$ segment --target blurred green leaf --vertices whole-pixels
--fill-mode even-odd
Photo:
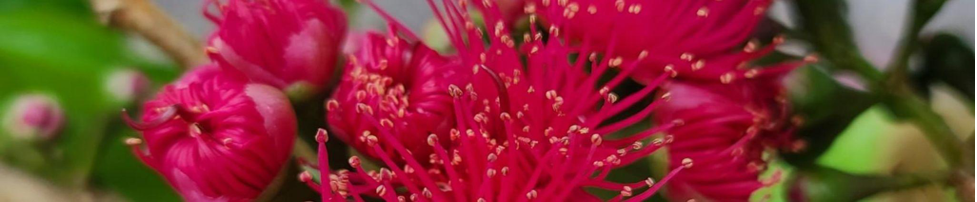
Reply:
[[[810,201],[814,202],[855,201],[860,200],[878,193],[916,187],[929,184],[940,183],[946,182],[948,175],[945,173],[935,173],[920,175],[897,175],[893,176],[852,174],[833,168],[819,166],[796,170],[785,185],[788,186],[787,190],[790,201]]]
[[[857,72],[866,79],[874,81],[881,80],[882,74],[877,70],[860,54],[852,36],[853,34],[846,20],[847,6],[844,0],[794,0],[794,7],[799,14],[800,22],[800,30],[805,33],[807,39],[821,56],[834,64],[833,68],[851,70]]]
[[[952,87],[967,97],[970,101],[974,100],[974,79],[975,67],[974,52],[972,48],[968,46],[966,42],[955,36],[945,33],[941,33],[933,37],[924,44],[922,52],[923,56],[923,64],[915,76],[916,85],[916,89],[928,95],[929,85],[935,82],[943,82]]]
[[[8,100],[13,96],[25,93],[42,93],[51,95],[60,103],[65,111],[66,123],[59,138],[54,142],[56,146],[45,151],[46,158],[50,160],[46,166],[33,171],[58,182],[74,186],[79,186],[86,182],[86,177],[90,172],[97,149],[106,124],[109,112],[114,112],[119,106],[108,99],[104,81],[107,73],[121,65],[123,44],[120,35],[104,28],[92,19],[64,13],[57,9],[38,9],[0,13],[0,45],[0,82],[0,100]],[[18,155],[5,151],[1,156]]]
[[[121,121],[116,121],[107,137],[105,137],[100,150],[93,173],[93,179],[95,184],[112,190],[132,201],[180,201],[181,199],[167,183],[154,171],[147,167],[137,159],[132,153],[130,148],[122,142],[125,137],[133,137],[137,135],[136,132],[121,124]]]
[[[79,17],[93,17],[88,0],[4,0],[0,2],[0,13],[13,12],[17,11],[30,10],[50,12],[72,15]]]
[[[312,182],[313,182],[316,184],[320,184],[321,176],[320,170],[311,166],[306,165],[302,165],[301,167],[303,171],[304,171],[310,174]]]
[[[805,141],[808,145],[805,149],[797,153],[784,153],[783,156],[787,162],[796,166],[810,165],[829,148],[834,141],[851,123],[855,118],[875,103],[876,99],[866,92],[854,90],[840,84],[832,77],[821,70],[815,65],[799,68],[788,82],[788,88],[791,96],[793,112],[802,118],[803,124],[796,132],[797,137]]]

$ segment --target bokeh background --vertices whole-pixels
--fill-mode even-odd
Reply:
[[[113,29],[104,29],[104,24],[86,19],[99,17],[89,10],[88,1],[61,0],[37,2],[29,0],[1,0],[0,6],[0,106],[7,106],[15,96],[27,93],[50,93],[63,107],[67,116],[66,126],[59,137],[51,141],[21,141],[2,135],[0,139],[0,201],[179,201],[179,197],[150,170],[134,160],[121,140],[134,134],[118,119],[118,109],[133,106],[145,94],[119,95],[113,93],[128,84],[107,82],[117,73],[135,70],[146,73],[149,79],[148,88],[153,89],[178,75],[177,62],[170,59],[164,52],[141,36]],[[938,170],[946,166],[918,128],[895,117],[881,106],[874,106],[859,115],[817,162],[822,165],[857,174],[889,174],[912,173]],[[898,42],[906,30],[910,0],[848,0],[848,21],[852,28],[859,50],[874,66],[885,67],[895,53]],[[920,33],[925,36],[943,32],[959,37],[963,46],[973,50],[975,31],[975,0],[950,0]],[[968,136],[974,132],[973,101],[966,94],[943,84],[935,84],[924,87],[930,90],[933,109],[947,121],[955,133]],[[202,2],[197,0],[154,0],[156,4],[192,37],[202,41],[215,27],[201,15]],[[378,4],[410,28],[420,33],[437,32],[427,5],[420,1],[400,0],[377,0]],[[881,194],[870,197],[867,201],[957,201],[950,189],[935,185]],[[349,12],[352,30],[384,29],[386,23],[368,8],[353,6]],[[795,12],[781,0],[770,13],[771,18],[789,27],[797,26]],[[788,41],[779,51],[802,54],[810,49],[804,42]],[[833,77],[844,84],[857,89],[864,89],[864,84],[852,75],[837,74]],[[758,192],[769,195],[775,201],[784,200],[783,187],[775,186]],[[790,167],[777,164],[771,170],[791,171]],[[93,0],[109,4],[124,0]],[[920,63],[921,58],[912,58],[911,62]],[[654,166],[648,166],[650,172],[657,172]]]

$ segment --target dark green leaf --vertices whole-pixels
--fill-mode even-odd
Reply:
[[[975,68],[974,51],[964,41],[957,37],[946,33],[941,33],[931,38],[928,42],[924,44],[922,52],[923,56],[923,64],[915,76],[916,85],[917,89],[927,93],[928,87],[931,84],[938,81],[943,82],[957,90],[972,101],[974,100],[974,74]]]
[[[797,131],[796,136],[807,143],[807,147],[800,152],[783,154],[786,161],[794,165],[801,166],[813,164],[815,160],[829,148],[834,140],[856,117],[876,102],[874,98],[865,92],[854,90],[837,83],[832,77],[812,65],[798,69],[789,81],[788,86],[792,101],[793,112],[802,118],[803,124]]]
[[[819,166],[805,169],[801,169],[792,174],[786,185],[790,187],[788,190],[791,201],[806,201],[819,202],[824,201],[828,202],[841,201],[857,201],[881,192],[899,190],[930,184],[947,182],[948,173],[932,173],[921,175],[898,175],[894,176],[874,175],[864,175],[848,173],[832,168]]]
[[[852,36],[852,32],[846,20],[847,7],[844,0],[794,0],[795,8],[799,15],[801,31],[807,35],[806,37],[820,55],[835,65],[831,68],[852,70],[869,80],[876,81],[882,79],[882,74],[877,70],[858,52],[859,50],[855,44]]]

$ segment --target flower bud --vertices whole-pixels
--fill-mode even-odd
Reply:
[[[36,94],[19,95],[8,107],[3,117],[3,128],[10,134],[17,138],[24,139],[39,139],[46,140],[53,139],[63,127],[65,118],[61,107],[56,100],[46,95]]]
[[[206,52],[226,70],[244,75],[253,81],[270,85],[283,90],[297,83],[303,82],[312,86],[317,90],[321,90],[331,77],[336,64],[340,46],[347,28],[345,15],[342,11],[320,1],[312,0],[260,0],[256,1],[240,0],[232,0],[221,6],[222,18],[214,19],[218,24],[218,29],[211,39]]]
[[[117,100],[125,102],[129,102],[139,98],[146,94],[150,86],[150,81],[142,72],[131,69],[122,69],[113,72],[108,76],[105,88],[109,94]]]
[[[296,119],[288,100],[282,92],[268,85],[248,83],[241,79],[230,76],[208,66],[204,66],[189,72],[177,82],[167,86],[153,99],[143,104],[142,123],[137,123],[125,116],[126,121],[142,134],[142,139],[132,138],[125,142],[133,147],[133,151],[145,164],[159,172],[187,201],[205,201],[220,200],[241,201],[252,200],[264,190],[283,169],[291,153],[296,131]]]

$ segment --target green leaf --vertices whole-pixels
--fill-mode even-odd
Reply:
[[[823,201],[857,201],[881,192],[898,190],[916,187],[924,185],[939,183],[944,183],[948,178],[948,174],[939,172],[935,173],[911,175],[893,175],[895,176],[855,174],[849,173],[833,168],[819,166],[805,169],[800,169],[792,174],[786,185],[790,187],[787,195],[793,200],[818,202]]]
[[[50,11],[64,14],[73,15],[77,17],[86,17],[90,18],[94,17],[91,11],[89,1],[85,0],[4,0],[0,2],[0,13],[4,13],[11,12],[29,10],[39,10]]]
[[[922,52],[923,58],[923,64],[920,70],[914,75],[915,79],[916,89],[928,95],[929,85],[935,82],[941,82],[945,83],[967,97],[970,101],[974,101],[974,77],[975,67],[974,52],[972,48],[968,46],[966,42],[957,37],[950,34],[942,33],[933,37],[924,44]]]
[[[794,113],[802,118],[803,124],[796,132],[797,137],[808,143],[806,149],[796,153],[784,153],[783,156],[788,163],[798,166],[810,165],[829,148],[834,141],[851,123],[855,118],[875,103],[876,99],[867,93],[851,89],[838,83],[829,75],[819,69],[814,65],[799,68],[788,81],[788,85]]]
[[[836,65],[831,68],[851,70],[856,72],[867,79],[873,81],[881,80],[883,75],[870,64],[859,52],[859,50],[855,44],[852,36],[852,32],[846,20],[847,6],[844,0],[795,0],[794,4],[800,19],[800,30],[807,35],[807,39],[814,47],[818,53],[824,58]]]
[[[181,199],[167,183],[154,171],[147,167],[134,156],[128,146],[124,144],[122,140],[126,137],[133,137],[138,135],[134,131],[123,125],[118,121],[113,128],[113,132],[108,135],[104,140],[100,149],[98,158],[93,173],[93,179],[96,185],[113,190],[127,199],[131,201],[180,201]]]
[[[32,171],[60,183],[76,186],[84,184],[93,164],[95,154],[108,119],[120,106],[109,99],[104,80],[108,73],[120,66],[123,44],[120,35],[107,29],[88,18],[80,18],[75,15],[60,13],[59,10],[26,10],[0,13],[0,45],[0,100],[6,101],[15,96],[26,93],[41,93],[50,95],[61,104],[66,116],[66,123],[59,137],[54,142],[55,147],[44,149],[45,166]],[[15,152],[0,151],[0,156],[19,155]]]

